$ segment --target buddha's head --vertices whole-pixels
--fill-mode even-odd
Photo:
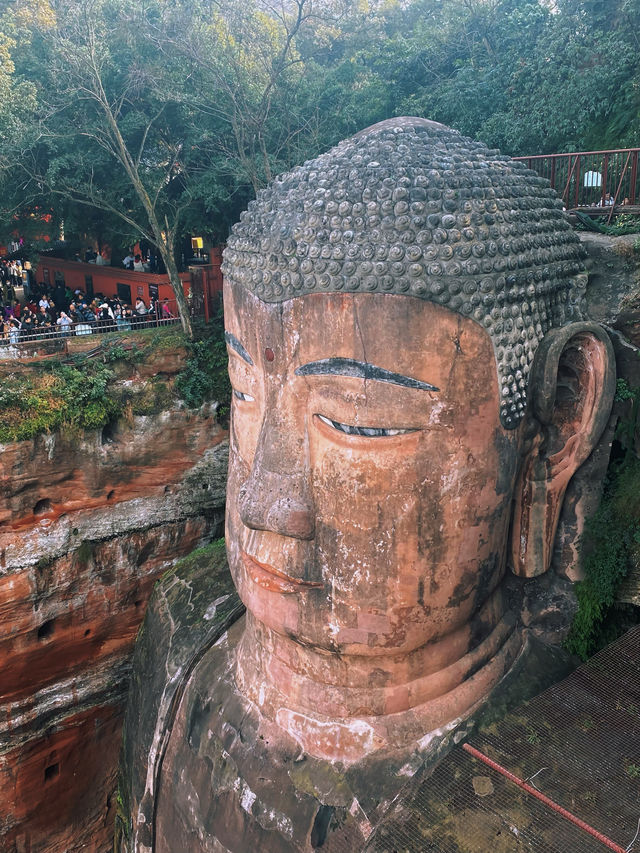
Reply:
[[[582,295],[586,281],[581,248],[546,182],[519,164],[434,122],[406,117],[377,124],[281,178],[260,194],[233,230],[225,255],[225,316],[233,392],[226,536],[232,574],[272,673],[298,710],[322,700],[319,712],[336,716],[390,714],[413,708],[462,684],[503,648],[514,625],[505,617],[500,587],[508,564],[524,577],[546,572],[565,486],[598,439],[611,406],[613,381],[610,344],[602,329],[582,320]],[[356,687],[358,672],[377,698],[365,711]],[[322,699],[309,688],[307,680],[333,685]]]

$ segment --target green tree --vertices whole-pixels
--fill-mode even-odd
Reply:
[[[36,17],[28,21],[30,51],[21,51],[24,76],[33,70],[35,56],[40,72],[36,120],[22,123],[13,150],[15,161],[14,189],[19,185],[19,203],[23,205],[88,206],[120,220],[129,232],[155,245],[167,269],[185,331],[191,335],[190,317],[175,258],[175,246],[182,233],[185,212],[191,201],[191,159],[197,147],[187,133],[194,123],[184,119],[184,102],[173,94],[186,88],[187,70],[161,56],[146,37],[146,26],[152,27],[161,15],[163,2],[124,3],[119,0],[50,0],[51,16],[45,27]]]

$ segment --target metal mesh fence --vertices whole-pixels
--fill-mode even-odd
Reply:
[[[611,840],[615,848],[640,852],[640,840],[634,840],[640,820],[640,626],[575,671],[572,675],[470,739],[470,744]],[[443,853],[505,853],[530,850],[536,853],[588,853],[607,850],[607,846],[459,747],[442,761],[431,775],[415,778],[367,844],[366,853],[421,853],[428,850]]]

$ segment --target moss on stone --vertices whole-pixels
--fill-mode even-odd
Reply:
[[[597,511],[587,524],[582,544],[585,579],[575,584],[578,607],[566,644],[569,651],[585,660],[598,650],[614,640],[637,620],[622,619],[616,611],[616,592],[632,566],[640,564],[640,460],[629,451],[622,460],[618,460],[610,471],[603,498]]]

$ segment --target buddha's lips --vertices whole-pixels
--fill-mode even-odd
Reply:
[[[262,564],[244,552],[242,552],[242,560],[248,575],[254,583],[267,590],[284,594],[291,594],[298,593],[305,589],[321,588],[323,583],[307,581],[292,577],[270,565]]]

